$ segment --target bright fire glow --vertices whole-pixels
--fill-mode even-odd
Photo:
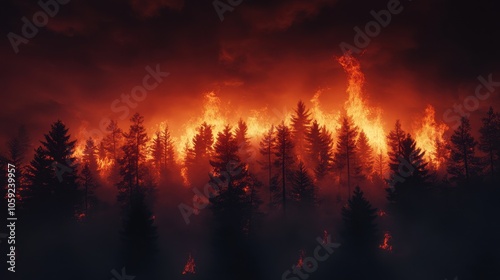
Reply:
[[[442,164],[436,154],[437,150],[437,142],[445,143],[444,133],[448,128],[447,124],[441,123],[437,123],[435,119],[435,112],[434,108],[429,104],[425,110],[425,113],[422,121],[418,123],[421,125],[416,131],[415,135],[415,139],[417,143],[418,147],[425,151],[425,159],[429,162],[431,166],[437,169]]]
[[[368,106],[366,100],[363,99],[363,86],[365,79],[364,75],[361,70],[360,63],[353,56],[348,53],[337,59],[348,75],[348,88],[347,86],[348,99],[345,103],[345,108],[347,115],[353,119],[354,124],[366,134],[371,146],[376,153],[387,153],[386,133],[384,130],[381,116],[382,112],[380,108],[373,108]]]

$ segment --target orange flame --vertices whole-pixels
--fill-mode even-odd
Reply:
[[[366,134],[374,151],[373,152],[386,154],[387,150],[386,135],[381,117],[382,112],[380,108],[373,108],[368,106],[366,100],[363,99],[363,86],[365,79],[358,60],[348,53],[347,53],[337,59],[337,60],[344,69],[348,76],[348,83],[347,92],[349,96],[347,101],[345,103],[345,108],[347,115],[353,119],[354,124]]]
[[[189,273],[191,274],[195,274],[196,273],[195,269],[196,265],[194,260],[191,255],[190,253],[187,262],[184,267],[182,274],[185,275]]]
[[[384,237],[383,243],[379,245],[379,249],[380,247],[383,251],[384,250],[391,252],[393,248],[392,245],[389,244],[389,242],[392,238],[392,237],[389,232],[385,232]]]
[[[442,163],[442,159],[439,159],[436,153],[437,151],[437,142],[445,143],[444,133],[448,128],[447,124],[442,123],[438,124],[435,119],[435,112],[434,108],[429,104],[425,110],[425,114],[419,128],[417,128],[415,135],[415,139],[418,145],[425,153],[425,158],[430,164],[430,165],[436,169],[438,169]]]

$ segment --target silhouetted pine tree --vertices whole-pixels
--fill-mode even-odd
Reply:
[[[286,211],[287,191],[288,186],[287,182],[289,178],[293,171],[295,162],[294,148],[294,144],[292,141],[290,129],[282,122],[277,128],[276,136],[274,146],[273,144],[273,149],[275,157],[275,167],[277,167],[279,171],[279,178],[281,182],[282,204],[284,214],[286,215]]]
[[[310,127],[306,134],[306,149],[309,155],[309,159],[310,165],[314,170],[315,176],[320,181],[327,173],[333,160],[333,140],[330,133],[326,129],[325,127],[320,128],[316,120],[315,120]]]
[[[348,195],[352,194],[351,193],[351,179],[357,175],[360,171],[359,164],[355,162],[356,152],[356,139],[358,136],[358,128],[354,126],[352,122],[348,117],[344,117],[340,128],[338,131],[338,138],[336,147],[334,155],[334,168],[339,170],[339,174],[346,176],[347,181]]]
[[[51,125],[51,129],[48,134],[45,134],[45,141],[42,141],[42,146],[36,150],[35,156],[28,169],[28,174],[30,181],[30,198],[32,205],[31,213],[43,214],[45,213],[53,216],[53,220],[63,219],[68,219],[74,216],[78,199],[77,168],[76,158],[73,155],[76,141],[71,141],[68,133],[68,129],[60,120]]]
[[[357,149],[357,161],[361,169],[360,178],[357,179],[363,180],[367,179],[371,177],[373,172],[373,166],[374,162],[373,155],[373,150],[369,144],[365,133],[362,130],[359,135],[358,139],[356,143]]]
[[[250,138],[247,136],[248,132],[248,128],[246,123],[241,119],[240,119],[237,126],[235,130],[235,138],[238,148],[238,154],[241,160],[243,160],[247,162],[247,164],[249,160],[252,155],[250,149],[251,149]]]
[[[111,165],[109,169],[109,174],[107,179],[109,180],[111,184],[117,184],[120,180],[120,168],[119,159],[123,157],[123,152],[122,148],[123,144],[123,131],[118,126],[116,121],[112,120],[106,129],[107,134],[106,135],[101,142],[101,146],[104,148],[105,156],[101,151],[104,149],[100,149],[99,157],[102,159],[106,157],[112,160]]]
[[[125,143],[122,148],[123,152],[123,156],[119,160],[121,180],[117,185],[118,191],[118,195],[117,199],[123,206],[130,202],[132,192],[144,185],[144,182],[146,170],[145,164],[146,160],[147,144],[148,138],[144,126],[144,118],[137,113],[131,118],[131,125],[128,132],[124,133]]]
[[[214,189],[219,191],[219,194],[211,199],[212,205],[212,209],[216,217],[226,226],[231,225],[232,230],[242,230],[250,217],[251,209],[248,197],[251,183],[246,165],[240,159],[238,155],[238,148],[237,143],[230,126],[226,126],[223,131],[218,134],[214,149],[214,153],[210,163],[213,169],[209,183]]]
[[[419,148],[417,148],[415,140],[408,133],[405,138],[401,143],[399,156],[396,161],[391,161],[390,166],[392,176],[391,188],[387,188],[388,196],[388,200],[403,205],[408,206],[413,201],[417,201],[421,199],[421,197],[428,186],[429,172],[427,167],[428,163],[424,159],[425,152],[424,152]]]
[[[348,200],[347,206],[342,207],[342,217],[344,225],[342,233],[343,240],[342,245],[342,249],[348,250],[352,250],[356,253],[363,252],[373,252],[377,250],[379,237],[378,235],[376,222],[377,214],[376,216],[377,209],[372,207],[369,201],[364,196],[364,194],[357,185],[352,195]]]
[[[83,188],[83,212],[87,218],[91,216],[92,210],[98,206],[98,199],[95,191],[98,187],[99,183],[95,173],[92,172],[89,162],[85,162],[81,172],[81,184]]]
[[[198,185],[202,185],[206,183],[206,179],[205,174],[207,174],[207,178],[210,170],[209,160],[213,150],[212,146],[214,141],[213,137],[212,126],[207,124],[208,123],[204,123],[197,129],[197,133],[194,137],[192,141],[193,147],[189,148],[187,154],[186,153],[185,165],[187,168],[187,172],[189,180],[191,184]]]
[[[134,189],[131,194],[130,204],[123,222],[123,228],[121,232],[121,235],[124,246],[124,256],[127,269],[130,273],[139,273],[144,272],[149,268],[148,265],[153,264],[152,260],[157,252],[157,229],[154,224],[155,218],[145,201],[145,194],[143,189]]]
[[[104,138],[102,142],[105,149],[109,154],[111,159],[113,159],[116,164],[118,160],[121,156],[121,151],[122,153],[121,147],[123,143],[123,132],[118,126],[116,121],[112,120],[106,129],[108,133]]]
[[[98,165],[97,156],[98,150],[93,139],[89,138],[86,142],[83,152],[83,154],[82,161],[88,165],[88,167],[94,178],[96,178],[98,175],[99,166]]]
[[[261,163],[262,169],[267,171],[268,179],[269,201],[269,205],[271,206],[273,199],[273,195],[274,191],[272,187],[273,172],[272,168],[274,161],[273,145],[275,141],[274,124],[271,127],[261,140],[259,144],[260,147],[259,150],[264,159]]]
[[[397,159],[399,155],[401,152],[401,146],[402,142],[406,137],[406,133],[402,130],[401,125],[399,120],[397,120],[395,124],[395,126],[393,130],[391,130],[387,137],[389,149],[389,154],[388,154],[391,161],[394,159],[398,160]]]
[[[154,165],[157,177],[159,177],[160,174],[162,170],[163,165],[163,161],[165,150],[161,136],[160,132],[156,132],[154,136],[153,136],[151,148],[151,153],[153,164]]]
[[[213,169],[209,183],[214,189],[218,190],[218,194],[210,199],[212,211],[215,219],[214,230],[214,241],[218,260],[212,267],[211,277],[221,277],[225,279],[246,278],[240,273],[251,273],[252,265],[255,261],[249,253],[251,249],[247,236],[252,230],[254,212],[258,207],[257,191],[258,183],[249,174],[245,163],[241,161],[238,155],[238,144],[230,126],[226,126],[223,131],[218,133],[212,158],[210,162]]]
[[[486,116],[482,120],[482,126],[479,131],[480,133],[479,149],[487,155],[482,159],[489,170],[489,175],[494,176],[499,173],[500,166],[499,162],[500,154],[500,118],[499,114],[494,112],[491,106],[488,111]]]
[[[299,101],[292,117],[291,122],[291,134],[294,141],[295,151],[294,149],[296,155],[301,161],[308,160],[308,157],[306,160],[306,146],[307,146],[305,138],[310,126],[311,122],[310,113],[308,109],[306,109],[305,104],[301,101]]]
[[[379,250],[378,246],[380,238],[376,221],[377,215],[376,216],[377,209],[372,207],[369,201],[365,198],[363,193],[358,185],[348,200],[348,204],[341,209],[343,224],[341,231],[341,245],[338,252],[340,260],[339,267],[337,272],[341,279],[386,279],[379,276],[379,266],[377,259]]]
[[[460,183],[470,184],[471,179],[478,175],[478,168],[479,160],[475,154],[475,150],[477,143],[471,133],[471,128],[468,118],[462,117],[460,126],[456,129],[451,137],[451,142],[449,147],[450,151],[450,159],[448,163],[447,171],[451,176],[450,180]]]
[[[304,165],[303,162],[299,162],[298,169],[294,171],[291,182],[292,186],[291,197],[296,204],[300,212],[305,212],[310,215],[310,211],[314,209],[317,199],[317,190],[310,175],[308,174],[307,170]]]
[[[175,158],[174,145],[169,128],[167,125],[162,132],[161,130],[161,133],[160,138],[162,143],[163,149],[163,158],[162,162],[163,162],[164,169],[168,169],[173,167],[175,163]]]
[[[27,166],[26,163],[26,155],[30,144],[30,140],[26,131],[24,127],[20,127],[16,135],[8,141],[7,145],[8,151],[6,159],[5,157],[5,162],[6,166],[3,170],[5,171],[9,163],[15,165],[15,170],[14,177],[15,175],[16,195],[16,207],[21,208],[23,201],[23,197],[26,191],[27,184],[26,171]],[[2,192],[2,198],[4,197]]]

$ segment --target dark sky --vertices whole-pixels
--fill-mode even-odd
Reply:
[[[148,121],[169,119],[174,123],[198,114],[203,94],[212,90],[235,108],[291,107],[301,98],[308,101],[320,88],[330,94],[322,97],[326,108],[345,101],[346,76],[334,58],[342,54],[339,45],[342,41],[353,45],[355,25],[363,29],[372,19],[371,10],[387,9],[387,0],[354,1],[304,0],[274,1],[246,0],[225,15],[224,21],[220,21],[211,1],[154,0],[102,1],[71,0],[60,8],[28,43],[19,45],[19,53],[15,54],[7,35],[10,31],[21,36],[22,16],[32,20],[33,14],[41,9],[36,1],[7,0],[2,2],[0,13],[2,40],[0,47],[2,66],[0,77],[2,101],[0,113],[2,143],[20,125],[26,125],[37,139],[38,133],[46,132],[52,122],[60,118],[76,131],[82,126],[95,127],[104,116],[115,118],[120,115],[110,110],[110,103],[142,82],[148,65],[154,68],[157,64],[170,75],[133,110],[142,113]],[[500,23],[497,1],[453,1],[405,0],[400,3],[404,11],[394,16],[358,57],[366,77],[366,93],[371,105],[382,108],[389,124],[397,118],[410,119],[422,112],[427,104],[435,105],[438,118],[449,108],[474,92],[478,75],[493,75],[493,80],[500,80]],[[480,104],[480,110],[499,103],[498,92]]]

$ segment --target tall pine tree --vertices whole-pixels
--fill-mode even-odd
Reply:
[[[348,117],[344,117],[340,128],[338,131],[338,136],[337,143],[334,155],[334,166],[339,172],[341,176],[346,175],[346,183],[348,191],[348,195],[352,194],[351,193],[351,182],[352,178],[358,174],[359,170],[359,165],[355,162],[356,152],[356,139],[358,136],[358,128],[353,125],[352,121]]]
[[[451,176],[450,180],[460,183],[470,184],[472,178],[473,178],[477,175],[479,170],[478,168],[479,160],[475,153],[477,142],[471,134],[471,128],[468,118],[462,117],[460,125],[453,133],[451,137],[451,142],[449,147],[450,151],[450,159],[448,163],[447,171]]]
[[[60,120],[51,125],[51,129],[48,134],[44,135],[45,141],[41,141],[42,145],[36,150],[35,155],[28,169],[28,174],[30,181],[30,196],[32,210],[30,212],[35,213],[52,215],[55,220],[61,219],[64,220],[70,219],[74,216],[78,203],[79,194],[77,180],[77,163],[74,154],[76,141],[71,139],[68,129]]]
[[[310,126],[311,122],[310,113],[308,109],[306,109],[305,104],[301,101],[299,101],[292,117],[291,122],[291,135],[294,140],[295,144],[295,152],[299,159],[303,161],[305,160],[306,150],[306,140],[305,138]]]
[[[500,118],[499,114],[494,112],[491,106],[488,111],[486,116],[482,120],[482,126],[479,131],[480,133],[479,149],[486,154],[483,160],[489,171],[489,175],[494,176],[499,173],[500,166],[499,162],[500,152]]]
[[[134,190],[138,190],[144,184],[146,169],[145,165],[148,139],[144,125],[144,118],[137,113],[131,118],[131,124],[128,132],[124,134],[125,143],[122,148],[123,156],[119,159],[121,180],[117,185],[119,193],[118,194],[118,200],[122,205],[126,205],[132,199],[131,195]]]
[[[275,141],[273,147],[275,158],[275,166],[279,171],[279,178],[281,182],[282,206],[283,212],[286,217],[286,209],[288,182],[289,177],[292,173],[294,168],[295,160],[294,149],[294,145],[291,134],[290,129],[282,122],[277,128],[276,136]]]

